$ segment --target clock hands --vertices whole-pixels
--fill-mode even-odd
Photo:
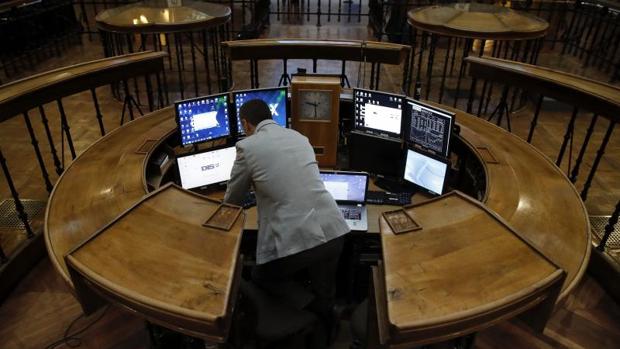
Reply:
[[[317,102],[315,103],[310,102],[306,101],[305,103],[309,105],[314,106],[314,117],[316,120],[317,116],[317,108],[320,103]]]

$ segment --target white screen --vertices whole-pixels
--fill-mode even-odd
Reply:
[[[182,187],[188,189],[195,188],[203,186],[226,181],[230,179],[231,172],[236,156],[236,149],[235,146],[216,150],[179,158],[177,159]]]
[[[401,129],[401,121],[402,113],[401,109],[387,107],[374,104],[366,103],[364,107],[364,119],[365,127],[388,132],[399,134]]]
[[[447,170],[447,164],[436,160],[424,155],[408,149],[404,175],[404,179],[420,186],[437,194],[442,194],[444,180]]]
[[[195,131],[205,129],[211,128],[219,126],[217,119],[217,111],[208,112],[199,114],[193,116],[191,122],[192,126]]]
[[[347,182],[336,182],[324,181],[324,184],[327,191],[331,194],[335,201],[336,200],[347,200],[348,198],[348,194],[349,186]]]

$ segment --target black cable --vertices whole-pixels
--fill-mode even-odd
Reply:
[[[79,330],[71,334],[69,334],[72,328],[80,319],[85,318],[85,314],[81,314],[73,320],[66,329],[62,338],[48,345],[45,349],[53,349],[57,347],[62,344],[67,344],[65,345],[71,348],[75,348],[80,347],[82,343],[81,338],[77,337],[79,335],[83,333],[103,318],[110,306],[106,306],[101,312],[101,314],[94,320]]]

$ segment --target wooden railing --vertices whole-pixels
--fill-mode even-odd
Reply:
[[[287,60],[292,59],[303,59],[312,60],[312,72],[316,73],[318,69],[318,60],[332,60],[341,61],[341,85],[350,87],[349,79],[345,73],[347,61],[351,61],[369,64],[371,68],[370,75],[370,89],[379,87],[381,64],[399,65],[404,64],[404,71],[402,85],[402,90],[406,91],[406,86],[409,82],[407,72],[409,68],[410,54],[410,47],[405,45],[369,41],[353,40],[325,40],[287,39],[263,39],[230,41],[222,43],[224,52],[230,61],[249,60],[251,87],[255,88],[259,87],[259,77],[258,60],[283,60],[283,71],[277,86],[286,85],[291,81],[288,71]]]
[[[29,217],[20,198],[22,190],[27,185],[28,194],[43,197],[53,189],[55,180],[51,168],[60,176],[65,168],[65,143],[68,148],[71,159],[75,159],[79,150],[76,143],[83,149],[90,140],[80,138],[86,133],[81,126],[77,135],[71,131],[71,116],[66,113],[63,102],[76,94],[85,93],[80,99],[80,106],[71,108],[81,115],[80,121],[84,121],[83,114],[92,114],[92,123],[97,125],[101,136],[105,135],[103,104],[114,107],[116,113],[122,104],[120,124],[143,113],[142,109],[155,110],[168,104],[166,87],[163,83],[163,64],[166,54],[159,52],[144,52],[83,63],[47,72],[0,86],[0,125],[7,134],[13,130],[19,118],[23,118],[35,157],[23,151],[27,146],[13,143],[4,145],[11,148],[10,154],[4,153],[0,147],[0,162],[7,186],[2,189],[4,193],[10,193],[15,205],[15,211],[25,230],[25,239],[21,244],[30,244],[39,238],[39,227],[32,227],[32,217]],[[0,285],[0,300],[11,286],[2,276],[6,273],[12,275],[11,280],[16,281],[15,275],[27,271],[37,258],[25,261],[26,265],[15,262],[17,252],[24,248],[12,246],[12,252],[0,245]],[[28,173],[35,160],[38,165],[43,185],[24,184],[22,176],[13,177],[11,172]],[[49,148],[49,155],[41,146],[37,134],[44,134]],[[38,111],[38,122],[30,117],[34,108]],[[112,123],[108,116],[105,121],[108,125]],[[88,99],[92,99],[92,106],[88,107]],[[100,99],[101,94],[105,95],[107,99]],[[5,154],[12,160],[7,162]],[[107,88],[109,84],[111,93]]]
[[[608,84],[559,71],[518,62],[492,58],[468,57],[469,73],[472,77],[472,84],[467,106],[468,113],[476,113],[480,116],[485,97],[485,89],[492,84],[503,85],[500,101],[492,114],[488,117],[489,121],[495,118],[497,125],[501,125],[504,117],[506,117],[507,126],[510,127],[510,114],[508,99],[511,89],[517,93],[526,91],[527,95],[535,99],[535,106],[526,140],[531,144],[541,121],[541,110],[546,97],[564,103],[573,108],[565,129],[560,147],[555,158],[556,166],[561,167],[568,154],[566,176],[575,184],[582,184],[580,195],[582,200],[586,201],[595,176],[613,133],[620,121],[620,88]],[[589,156],[587,151],[598,123],[604,118],[608,123],[595,156]],[[598,247],[602,250],[613,229],[614,222],[601,239]],[[591,166],[584,180],[579,181],[579,176],[585,163]],[[577,121],[589,117],[589,127],[582,129],[578,128]],[[615,210],[611,217],[618,217],[620,205],[616,205]],[[573,163],[573,147],[579,148]],[[478,81],[483,81],[482,88],[477,89]],[[581,145],[573,144],[582,139]]]

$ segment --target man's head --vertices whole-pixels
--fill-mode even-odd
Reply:
[[[243,104],[240,108],[240,120],[246,134],[249,136],[253,134],[257,126],[261,121],[272,118],[271,112],[267,104],[263,100],[257,99],[253,99]]]

